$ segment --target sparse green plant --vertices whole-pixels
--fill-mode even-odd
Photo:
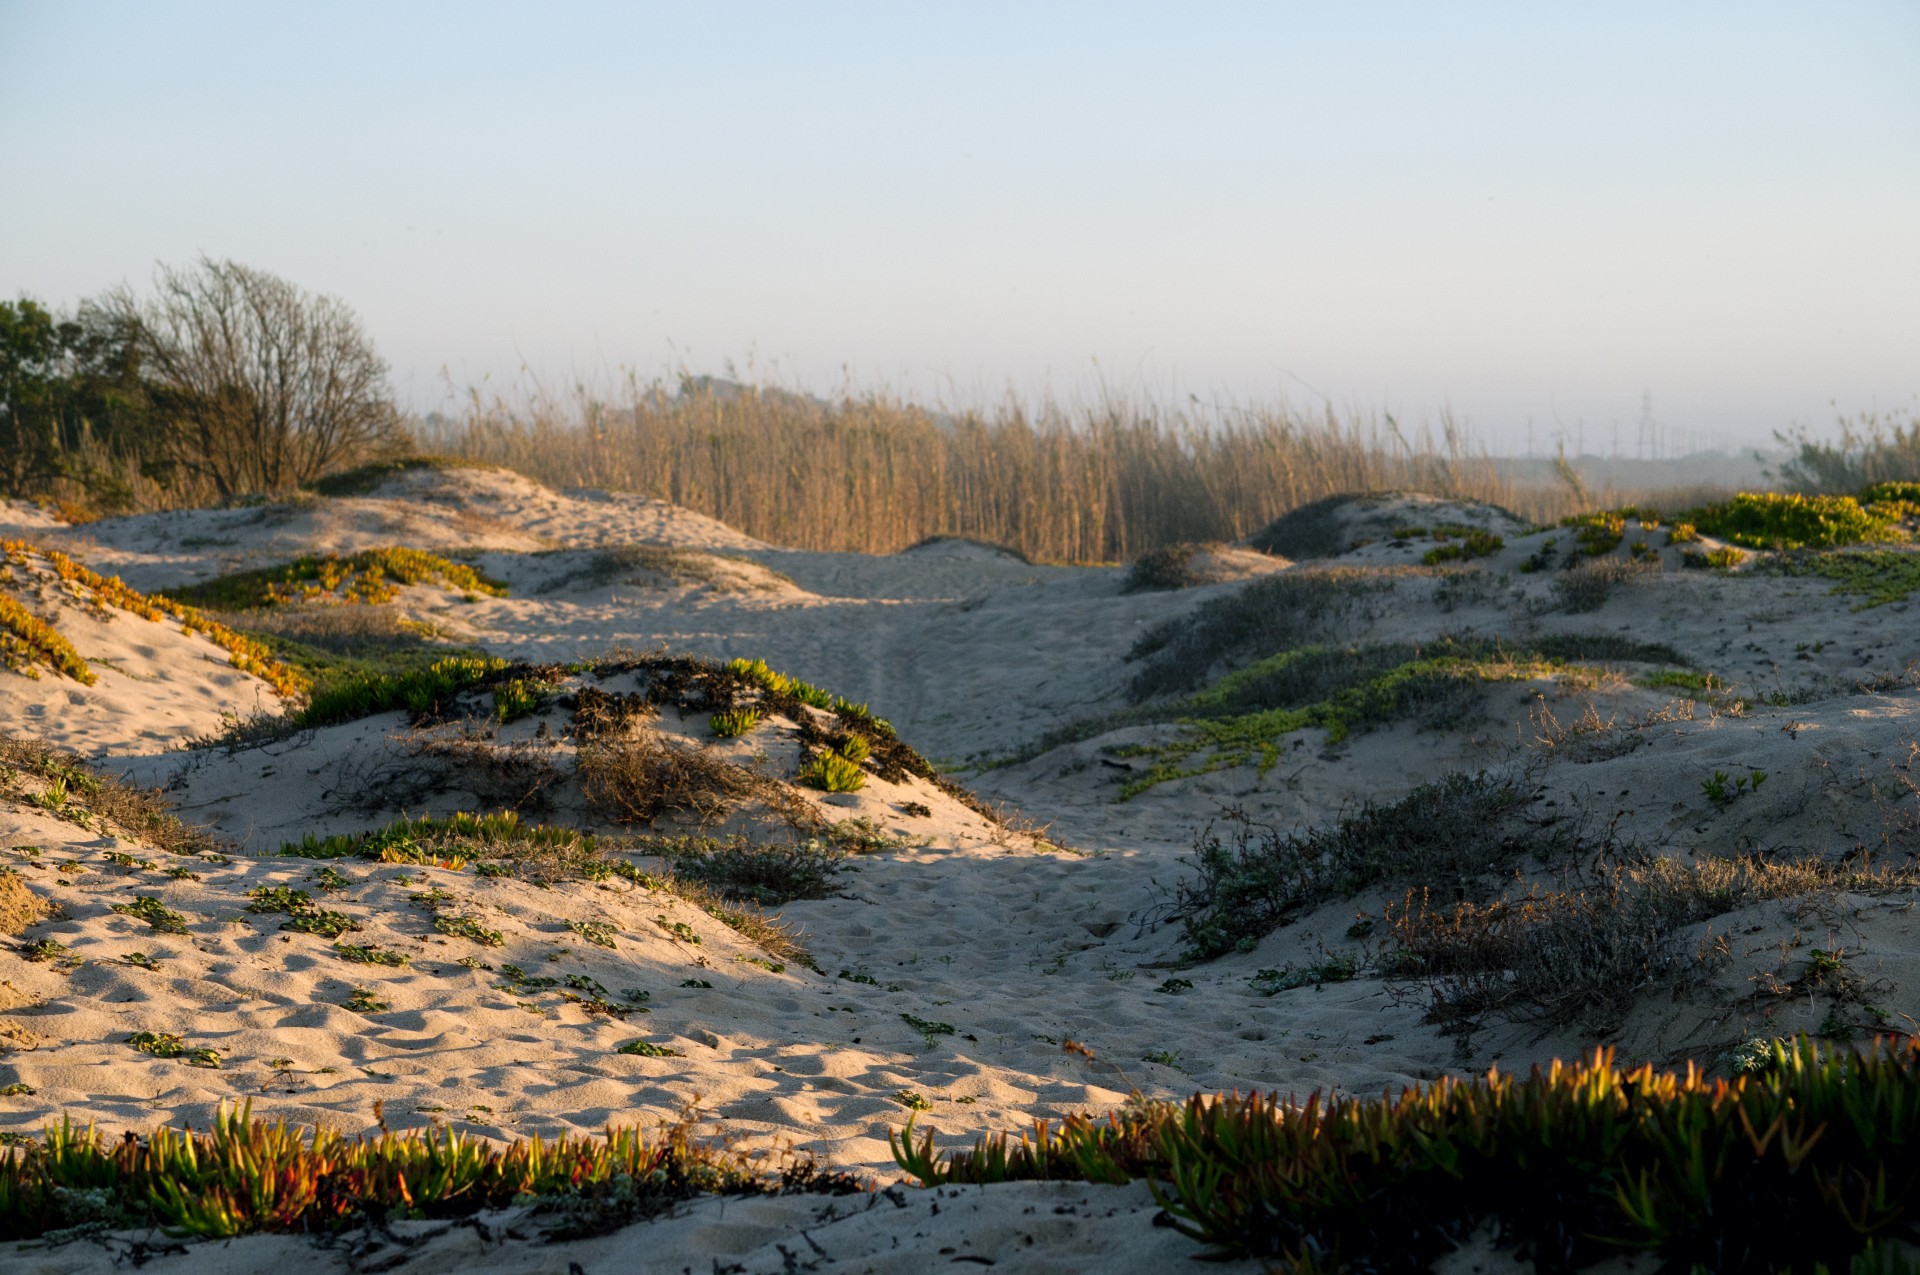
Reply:
[[[0,1087],[0,1096],[31,1096],[37,1092],[33,1086],[19,1082],[15,1082]]]
[[[312,896],[306,891],[284,886],[258,888],[249,892],[249,897],[254,900],[246,909],[251,912],[268,914],[281,913],[289,914],[307,912],[312,909]]]
[[[410,964],[412,958],[408,954],[382,948],[375,945],[358,945],[335,942],[333,950],[343,959],[355,963],[392,967],[403,967]]]
[[[1350,981],[1359,973],[1359,962],[1352,957],[1335,954],[1318,963],[1302,967],[1287,966],[1281,969],[1260,969],[1249,980],[1250,989],[1259,995],[1270,996],[1298,988]]]
[[[128,964],[151,971],[159,969],[159,962],[145,952],[136,951],[129,953],[123,958]]]
[[[712,989],[712,984],[705,980],[697,978],[689,978],[681,981],[680,986],[684,988],[701,989]]]
[[[582,937],[594,945],[610,949],[617,948],[616,929],[612,925],[604,922],[590,922],[571,919],[567,921],[568,929]]]
[[[281,925],[280,930],[312,934],[335,940],[345,933],[356,931],[362,927],[349,916],[340,912],[322,909],[316,909],[311,911],[294,913]]]
[[[68,946],[48,937],[43,937],[22,946],[20,950],[23,958],[31,962],[42,963],[50,962],[64,955],[70,950]]]
[[[434,920],[434,928],[438,933],[452,937],[464,938],[487,947],[501,947],[505,945],[505,937],[500,931],[487,928],[476,918],[471,916],[453,916],[439,913]]]
[[[168,909],[158,898],[151,896],[136,896],[134,903],[111,904],[111,910],[146,922],[153,930],[164,933],[184,934],[188,933],[186,918],[183,914]]]
[[[370,1014],[385,1012],[391,1008],[390,1002],[380,999],[372,989],[362,987],[353,989],[344,1004],[346,1008],[357,1013]]]
[[[902,1089],[889,1096],[892,1100],[911,1111],[917,1112],[933,1110],[933,1103],[919,1093],[912,1090]]]
[[[933,1048],[939,1036],[955,1034],[957,1029],[951,1024],[927,1019],[908,1013],[903,1013],[899,1016],[907,1024],[922,1035],[926,1048]]]
[[[616,1052],[623,1054],[647,1057],[675,1057],[682,1056],[680,1050],[654,1043],[643,1038],[631,1041],[618,1047]]]
[[[656,924],[664,931],[679,941],[692,945],[699,945],[701,941],[697,932],[684,922],[672,921],[663,915],[656,918]]]
[[[158,1033],[142,1030],[127,1037],[125,1041],[139,1051],[157,1057],[166,1058],[177,1057],[186,1053],[186,1047],[182,1037],[176,1033]]]

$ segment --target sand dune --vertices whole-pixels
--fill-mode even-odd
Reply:
[[[510,587],[498,598],[412,585],[387,610],[525,667],[534,703],[510,715],[495,682],[435,703],[197,749],[184,745],[281,700],[204,636],[87,605],[18,575],[8,583],[101,671],[94,683],[0,672],[0,734],[39,737],[154,789],[227,848],[195,859],[157,849],[141,830],[51,798],[52,780],[16,767],[0,801],[0,857],[57,915],[26,928],[3,980],[0,1129],[27,1134],[61,1113],[115,1130],[208,1118],[222,1104],[358,1130],[449,1125],[499,1139],[667,1119],[696,1100],[712,1127],[895,1181],[886,1135],[914,1109],[945,1146],[1071,1112],[1222,1089],[1362,1094],[1616,1044],[1627,1057],[1710,1062],[1752,1038],[1915,1024],[1920,1002],[1912,885],[1865,875],[1920,855],[1920,634],[1905,600],[1863,609],[1818,577],[1687,569],[1686,556],[1720,547],[1628,528],[1604,580],[1562,569],[1572,533],[1528,530],[1500,511],[1404,496],[1327,507],[1283,536],[1279,560],[1213,550],[1195,588],[1129,591],[1124,569],[1033,565],[991,547],[948,540],[883,558],[777,550],[660,501],[548,490],[500,472],[410,470],[365,493],[290,506],[148,515],[63,530],[16,506],[4,530],[154,589],[311,554],[401,544],[465,558]],[[1328,826],[1453,774],[1524,782],[1527,845],[1570,844],[1684,866],[1742,857],[1831,864],[1836,875],[1689,922],[1671,940],[1699,969],[1601,1010],[1449,1013],[1442,987],[1389,966],[1387,931],[1417,881],[1390,871],[1191,964],[1195,838],[1231,808],[1278,837]],[[978,1254],[1013,1269],[1160,1269],[1197,1248],[1162,1226],[1144,1189],[1033,1184],[870,1197],[826,1215],[814,1199],[709,1201],[567,1250],[584,1270],[650,1268],[916,1270]],[[1308,581],[1300,630],[1325,651],[1476,652],[1435,702],[1345,728],[1288,725],[1245,745],[1194,724],[1207,702],[1155,712],[1267,654],[1195,639],[1251,591]],[[870,708],[942,778],[865,763],[858,792],[823,793],[799,775],[857,717],[789,705],[722,739],[693,691],[658,689],[675,656],[754,660]],[[738,834],[766,843],[842,842],[830,888],[768,904],[802,952],[771,947],[676,886],[661,837]],[[525,822],[593,832],[622,875],[541,877],[508,855],[301,858],[286,844],[506,805]],[[616,744],[719,765],[752,785],[713,809],[682,805],[651,821],[614,814],[587,774]],[[499,1216],[482,1228],[415,1225],[403,1270],[538,1268]],[[348,1251],[266,1236],[159,1259],[150,1270],[350,1266]],[[1578,864],[1519,857],[1461,869],[1462,898],[1555,889]],[[22,1259],[32,1271],[94,1270],[112,1251],[74,1246]],[[612,736],[585,726],[596,693],[638,707]],[[1812,987],[1805,970],[1812,951],[1840,953],[1846,980]],[[1469,528],[1498,534],[1497,548],[1429,561]],[[156,1057],[126,1042],[138,1032],[177,1035],[183,1053]],[[1141,702],[1128,687],[1153,670],[1175,689]]]

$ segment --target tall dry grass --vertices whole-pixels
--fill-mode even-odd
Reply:
[[[851,393],[832,400],[702,379],[685,379],[677,389],[630,380],[622,391],[483,397],[470,393],[463,412],[416,424],[420,449],[509,467],[553,485],[608,487],[639,492],[705,513],[773,544],[812,549],[890,553],[932,536],[964,536],[1013,547],[1040,561],[1121,562],[1174,541],[1236,540],[1302,504],[1336,493],[1400,488],[1495,503],[1542,522],[1619,500],[1622,493],[1517,483],[1451,419],[1409,436],[1388,417],[1298,412],[1284,403],[1189,410],[1112,397],[1081,408],[1050,402],[944,412],[878,392]]]

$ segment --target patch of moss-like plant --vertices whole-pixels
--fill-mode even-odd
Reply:
[[[481,576],[470,567],[424,551],[395,547],[364,550],[346,555],[330,554],[308,555],[277,566],[237,573],[169,590],[167,596],[195,605],[226,611],[233,611],[298,602],[332,602],[379,604],[394,600],[403,586],[432,582],[454,591],[505,596],[505,584]]]
[[[617,948],[617,932],[611,924],[600,922],[589,922],[569,919],[566,924],[569,930],[597,946],[610,949]]]
[[[1443,638],[1427,644],[1384,644],[1352,648],[1312,646],[1286,651],[1224,676],[1209,689],[1151,714],[1131,713],[1130,720],[1175,720],[1186,728],[1173,740],[1124,748],[1119,755],[1151,759],[1151,766],[1121,788],[1122,801],[1170,780],[1254,762],[1263,773],[1277,762],[1283,737],[1307,728],[1324,729],[1331,744],[1354,732],[1409,718],[1429,728],[1444,728],[1465,720],[1483,684],[1580,672],[1584,666],[1573,663],[1587,648],[1578,635],[1564,635],[1547,643],[1510,644],[1482,639]],[[1663,658],[1674,653],[1667,647],[1626,643],[1604,636],[1590,647],[1601,660]]]
[[[619,1046],[615,1052],[628,1055],[647,1057],[681,1057],[681,1051],[670,1047],[659,1045],[644,1039],[637,1039]]]
[[[1785,574],[1818,576],[1834,582],[1833,592],[1861,598],[1854,609],[1862,610],[1904,601],[1920,588],[1920,552],[1897,550],[1870,550],[1838,553],[1811,553],[1788,555],[1776,565]]]

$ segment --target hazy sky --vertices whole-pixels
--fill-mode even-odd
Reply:
[[[552,380],[627,364],[647,375],[752,363],[788,384],[823,390],[854,382],[971,401],[1012,387],[1084,394],[1094,387],[1391,410],[1416,421],[1449,404],[1488,439],[1517,440],[1585,420],[1589,452],[1605,452],[1614,420],[1630,453],[1644,390],[1662,423],[1758,442],[1783,425],[1875,407],[1909,410],[1920,385],[1920,3],[1168,3],[551,5],[0,3],[0,291],[62,304],[201,253],[237,259],[344,298],[360,312],[416,405],[438,402],[442,368],[457,381],[512,381],[523,365]]]

